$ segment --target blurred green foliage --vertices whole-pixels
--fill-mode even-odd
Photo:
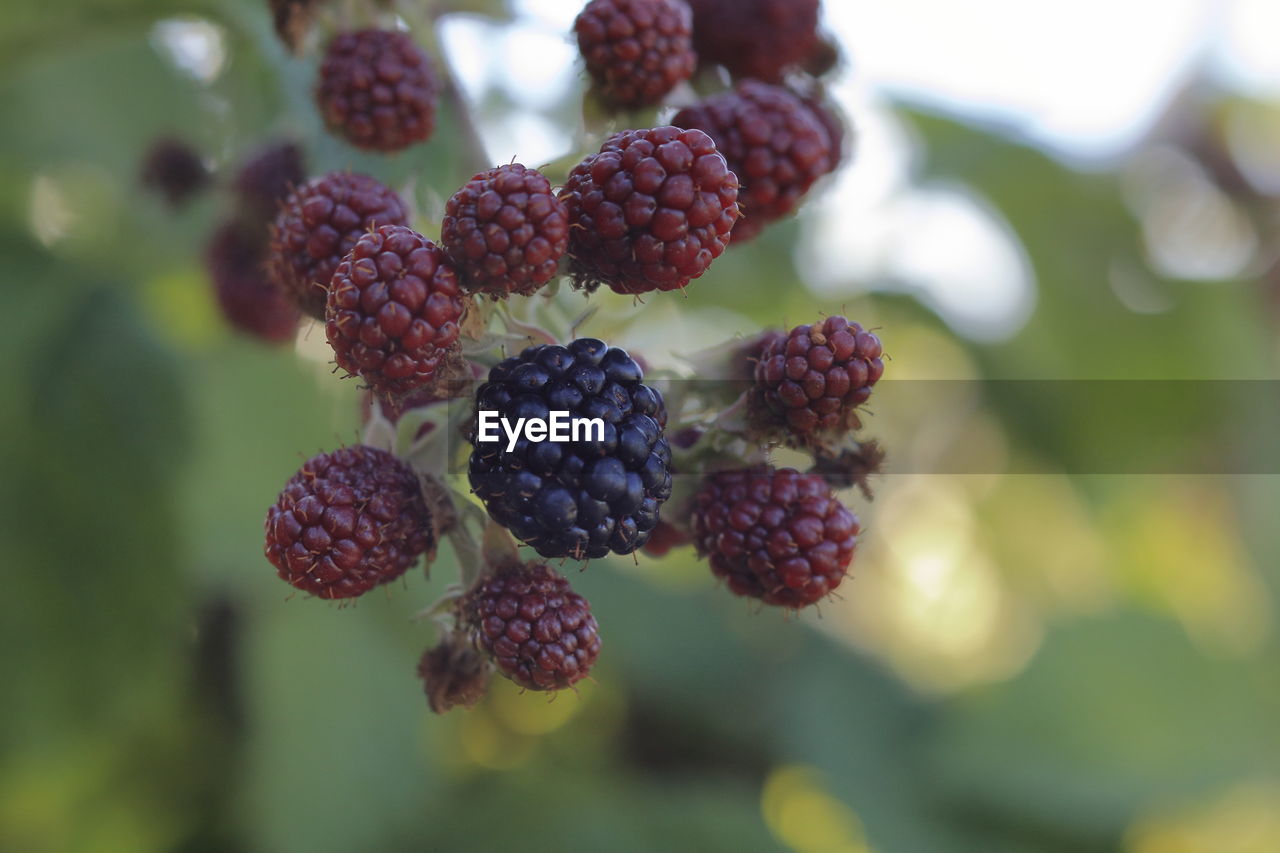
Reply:
[[[137,159],[156,135],[181,132],[222,167],[279,134],[304,140],[311,169],[360,168],[400,187],[411,177],[423,218],[471,169],[450,114],[429,146],[390,159],[361,156],[321,133],[307,95],[313,59],[290,59],[273,39],[266,9],[251,1],[9,2],[0,29],[0,252],[6,311],[0,351],[0,519],[0,849],[18,851],[534,849],[888,851],[1175,851],[1280,849],[1280,830],[1264,816],[1280,806],[1280,668],[1271,614],[1280,577],[1276,478],[1058,477],[1038,493],[1021,478],[960,488],[1004,602],[1034,623],[1037,640],[1009,671],[941,686],[920,672],[945,672],[954,662],[879,612],[912,592],[882,535],[903,529],[895,514],[865,507],[870,546],[827,620],[758,613],[714,586],[693,557],[602,563],[573,580],[592,602],[606,641],[597,682],[553,702],[500,685],[476,711],[431,718],[412,672],[432,629],[409,618],[453,577],[446,551],[428,589],[421,575],[345,610],[288,595],[260,554],[262,512],[304,456],[357,438],[357,390],[318,361],[263,348],[222,328],[199,263],[202,241],[227,203],[211,196],[176,218],[136,188]],[[1112,170],[1082,174],[989,130],[902,109],[926,148],[920,180],[965,183],[1010,221],[1035,269],[1038,309],[1012,340],[981,346],[956,337],[922,305],[905,295],[862,297],[844,309],[882,324],[897,368],[929,374],[928,359],[946,352],[980,378],[1273,378],[1275,329],[1254,282],[1164,283],[1177,297],[1173,310],[1140,316],[1122,307],[1106,285],[1116,262],[1145,268],[1139,228]],[[802,286],[791,255],[800,224],[787,223],[722,258],[679,307],[606,300],[598,329],[726,307],[758,328],[834,310]],[[1107,438],[1107,424],[1077,415],[1050,383],[992,384],[979,404],[1009,453],[1069,472]],[[1188,402],[1153,438],[1181,450],[1230,448],[1276,471],[1274,434]],[[226,66],[206,85],[167,62],[152,36],[155,20],[195,14],[220,26]],[[1215,819],[1258,846],[1188,847]],[[906,447],[917,424],[885,412],[879,437]],[[997,619],[985,654],[1028,642]],[[1085,606],[1057,587],[1074,577],[1103,589]],[[946,545],[954,530],[922,516],[920,537]],[[960,559],[957,584],[981,567]]]

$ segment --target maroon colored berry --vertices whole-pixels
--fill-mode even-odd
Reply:
[[[601,643],[597,624],[585,599],[572,590],[567,580],[545,564],[531,563],[504,568],[482,578],[461,602],[462,619],[470,627],[475,644],[490,656],[500,672],[522,687],[532,690],[557,690],[569,687],[586,676],[599,655]]]
[[[422,680],[430,709],[437,714],[443,714],[457,706],[470,709],[486,694],[492,669],[487,659],[473,647],[449,637],[424,653],[418,665],[418,674]]]
[[[247,222],[267,224],[276,216],[283,201],[305,178],[305,167],[301,149],[295,143],[281,142],[263,147],[245,162],[235,176],[232,186],[239,204],[241,215]]]
[[[357,597],[375,586],[396,579],[435,544],[431,520],[414,470],[387,452],[367,446],[356,446],[318,455],[307,461],[288,483],[266,515],[266,554],[281,578],[301,590],[326,599]]]
[[[664,556],[675,548],[690,544],[692,540],[689,534],[684,530],[664,520],[659,520],[642,549],[648,556],[659,558]]]
[[[337,364],[351,375],[359,375],[380,394],[399,395],[429,384],[446,358],[455,348],[459,334],[459,323],[465,304],[456,273],[441,249],[409,227],[388,224],[363,235],[340,262],[333,277],[326,308],[326,336],[335,353]]]
[[[681,288],[702,274],[723,251],[738,217],[738,180],[705,132],[668,126],[647,130],[627,130],[608,137],[599,153],[588,157],[572,170],[560,195],[569,208],[571,224],[570,241],[571,268],[576,284],[591,289],[603,281],[617,292],[634,294]]]
[[[882,347],[878,337],[840,316],[832,316],[817,324],[797,326],[784,337],[774,338],[766,347],[755,367],[756,408],[765,418],[783,424],[790,434],[804,442],[819,434],[844,432],[856,425],[856,408],[866,402],[874,385],[883,374]]]
[[[807,61],[819,46],[818,22],[819,0],[688,0],[693,12],[695,50],[701,60],[723,65],[736,77],[777,82],[787,68]]]
[[[321,114],[328,128],[360,148],[384,151],[396,151],[429,138],[434,128],[439,89],[437,78],[427,55],[403,32],[372,29],[341,33],[330,42],[321,66],[316,96]]]
[[[791,213],[816,180],[829,171],[832,165],[832,144],[826,128],[800,98],[783,88],[754,81],[744,81],[732,90],[715,95],[678,113],[673,121],[681,126],[701,129],[710,135],[741,183],[742,220],[733,231],[734,242],[743,242],[757,235],[763,226]]]
[[[554,277],[560,260],[567,250],[569,230],[568,212],[563,202],[554,195],[549,181],[539,172],[519,164],[510,164],[477,174],[447,201],[440,242],[456,266],[467,290],[505,297],[511,293],[529,295]]]
[[[162,196],[171,208],[178,209],[185,206],[188,201],[206,187],[210,177],[209,172],[198,153],[183,141],[175,138],[160,138],[152,144],[143,159],[139,177],[143,186]]]
[[[769,604],[798,609],[819,601],[840,585],[853,558],[859,526],[856,516],[843,506],[820,475],[799,473],[793,469],[775,469],[766,466],[747,470],[724,471],[706,476],[693,504],[692,525],[697,552],[708,559],[715,575],[725,580],[735,594],[759,599]]]
[[[604,102],[624,108],[637,108],[658,104],[676,85],[692,76],[697,60],[692,47],[692,15],[686,0],[591,0],[575,21],[578,44],[587,68]]]
[[[224,316],[233,327],[269,343],[284,343],[293,339],[300,317],[297,307],[267,276],[265,268],[265,250],[260,240],[238,221],[230,219],[215,230],[206,249],[205,262],[212,281],[215,297]]]
[[[299,187],[289,196],[280,210],[273,225],[269,270],[274,280],[294,297],[304,312],[317,319],[323,319],[329,284],[340,261],[362,235],[380,225],[408,225],[408,208],[395,192],[371,177],[347,172],[333,172],[314,179]]]

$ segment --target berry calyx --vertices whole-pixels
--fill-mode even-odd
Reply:
[[[455,265],[467,290],[502,297],[514,294],[529,295],[555,277],[560,259],[567,251],[569,236],[568,208],[553,193],[550,182],[539,172],[513,163],[477,174],[448,200],[441,230],[441,245]]]
[[[606,103],[622,108],[636,108],[658,104],[676,85],[692,76],[698,60],[692,48],[692,14],[686,0],[591,0],[577,17],[574,26],[581,55],[600,95]]]
[[[882,346],[877,336],[840,316],[831,316],[817,324],[796,326],[785,337],[777,336],[767,342],[756,363],[752,405],[759,420],[780,425],[798,444],[812,443],[824,436],[837,436],[858,427],[856,409],[869,399],[872,389],[883,373]]]
[[[427,55],[403,32],[371,29],[337,34],[329,44],[320,68],[315,100],[328,129],[360,148],[382,151],[397,151],[429,138],[434,128],[439,91],[438,80]]]
[[[486,694],[492,668],[486,657],[464,641],[449,637],[436,646],[425,651],[418,665],[418,673],[423,682],[429,707],[434,713],[442,714],[459,705],[469,710]]]
[[[375,391],[385,395],[400,395],[430,384],[458,343],[460,320],[465,304],[456,273],[441,248],[406,226],[385,225],[360,237],[335,270],[327,299],[325,331],[339,367],[364,379]]]
[[[360,445],[320,454],[307,461],[291,479],[267,513],[265,554],[282,579],[299,589],[325,599],[341,599],[359,596],[375,586],[398,578],[435,544],[431,515],[423,499],[417,476],[407,465],[385,451]]]
[[[370,176],[346,172],[334,172],[309,180],[289,195],[277,214],[272,231],[269,268],[272,278],[295,299],[303,311],[314,318],[323,320],[326,300],[333,274],[342,258],[366,232],[380,225],[408,225],[408,208],[395,192]]]
[[[714,575],[726,581],[735,594],[759,599],[768,604],[797,609],[816,603],[839,586],[853,558],[859,526],[856,516],[842,505],[822,476],[766,466],[745,470],[723,471],[706,476],[693,502],[692,520],[694,542],[699,554],[708,559]]]
[[[738,217],[738,180],[707,133],[668,126],[645,130],[622,131],[606,139],[598,154],[589,156],[573,169],[559,195],[569,208],[571,270],[576,284],[591,290],[603,282],[619,293],[639,294],[655,290],[668,291],[683,287],[702,274],[723,251]]]
[[[804,101],[786,89],[752,80],[741,82],[733,90],[719,93],[680,111],[672,120],[678,125],[702,130],[709,134],[742,185],[740,196],[743,218],[733,230],[733,241],[741,243],[758,235],[762,227],[793,212],[803,195],[834,165],[832,141],[825,126]]]
[[[518,685],[531,690],[558,690],[567,688],[586,677],[599,655],[601,644],[598,627],[585,598],[573,591],[567,580],[544,563],[507,566],[481,578],[460,603],[461,620],[469,627],[473,642],[491,658],[498,671]]]
[[[583,429],[574,441],[531,441],[525,433],[510,447],[505,435],[485,441],[478,428],[473,428],[469,475],[472,488],[494,520],[546,558],[596,559],[610,552],[628,554],[645,544],[658,520],[659,508],[671,494],[670,449],[664,435],[667,414],[660,394],[642,383],[643,373],[626,351],[586,337],[567,345],[537,345],[496,365],[476,394],[477,423],[483,411],[495,413],[498,421],[516,424],[521,418],[548,420],[552,411],[568,412],[571,419],[601,419],[603,428],[597,435]]]

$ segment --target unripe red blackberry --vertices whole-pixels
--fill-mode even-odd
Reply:
[[[658,104],[676,85],[692,76],[698,60],[692,49],[692,15],[686,0],[591,0],[575,20],[578,45],[588,70],[604,102],[623,108],[636,108]]]
[[[787,68],[805,62],[819,46],[818,22],[819,0],[688,0],[693,12],[695,50],[701,60],[721,64],[737,77],[777,82]]]
[[[396,151],[429,138],[433,130],[439,93],[438,81],[430,60],[405,32],[366,29],[339,34],[330,42],[320,68],[316,97],[320,112],[328,128],[360,148],[383,151]]]
[[[839,434],[856,426],[856,409],[869,399],[872,387],[883,374],[882,346],[877,336],[840,316],[831,316],[817,324],[796,326],[786,336],[772,339],[763,351],[755,367],[755,383],[753,406],[763,420],[776,422],[801,443],[807,443],[821,434]]]
[[[642,549],[646,555],[657,558],[663,557],[673,549],[690,544],[692,540],[689,534],[684,530],[664,520],[659,520]]]
[[[189,145],[180,139],[165,137],[155,141],[148,150],[142,161],[139,178],[144,187],[162,196],[171,208],[176,209],[184,207],[188,201],[207,186],[210,177],[209,172],[199,154]]]
[[[430,515],[414,470],[387,452],[367,446],[356,446],[318,455],[307,461],[288,483],[267,514],[265,554],[282,578],[297,588],[325,599],[357,597],[375,586],[396,579],[435,544]]]
[[[441,245],[455,264],[466,290],[504,297],[513,293],[524,295],[532,293],[555,276],[559,261],[568,248],[569,224],[567,207],[553,192],[550,182],[540,172],[512,163],[477,174],[447,201],[441,232]]]
[[[672,121],[682,126],[701,129],[710,135],[741,183],[742,220],[733,231],[734,242],[743,242],[757,235],[764,225],[791,213],[815,181],[831,169],[833,149],[827,129],[800,98],[781,87],[750,80],[740,83],[733,89],[710,97],[679,112]]]
[[[560,196],[569,208],[571,224],[570,241],[571,270],[577,285],[591,289],[603,282],[617,292],[633,294],[681,288],[702,274],[723,251],[738,217],[738,180],[706,133],[668,126],[645,130],[627,130],[608,137],[598,154],[589,156],[571,171]]]
[[[842,505],[821,476],[765,466],[746,470],[724,471],[708,475],[696,495],[692,515],[694,542],[699,554],[707,558],[715,575],[725,580],[735,594],[759,599],[769,604],[798,609],[819,601],[840,585],[853,558],[859,526],[856,516]]]
[[[491,657],[499,671],[518,685],[531,690],[557,690],[569,687],[586,676],[599,655],[601,645],[598,628],[587,601],[572,590],[567,580],[544,563],[509,566],[481,578],[460,604],[462,619],[469,626],[474,643]]]
[[[249,233],[247,226],[233,219],[223,223],[213,234],[206,250],[206,265],[212,281],[215,296],[225,318],[236,328],[269,343],[284,343],[293,339],[300,317],[299,311],[290,298],[268,277],[265,267],[265,249],[259,235]]]
[[[261,148],[245,161],[236,174],[232,184],[242,220],[264,228],[276,217],[282,203],[295,188],[301,184],[305,177],[303,154],[298,145],[290,142],[276,142]]]
[[[336,363],[351,375],[359,375],[379,393],[397,396],[429,384],[446,358],[455,348],[459,334],[458,322],[465,306],[456,273],[440,248],[408,227],[388,224],[362,236],[335,269],[326,306],[326,336],[335,353]]]
[[[408,208],[395,192],[370,176],[346,172],[332,172],[311,180],[291,193],[279,211],[272,230],[269,270],[273,279],[296,300],[304,312],[322,321],[329,287],[335,268],[359,238],[374,227],[385,225],[408,225]]]

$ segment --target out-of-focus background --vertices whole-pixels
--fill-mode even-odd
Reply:
[[[316,57],[289,58],[257,0],[7,0],[0,22],[0,582],[0,848],[6,851],[793,850],[799,853],[1079,853],[1268,853],[1280,849],[1280,653],[1277,637],[1280,483],[1273,399],[1280,349],[1280,6],[1272,0],[826,0],[825,20],[847,57],[832,89],[857,128],[857,154],[796,219],[725,255],[683,298],[610,299],[590,332],[633,347],[658,365],[721,339],[837,311],[882,330],[893,380],[939,380],[877,403],[869,428],[891,454],[874,502],[848,494],[867,531],[840,599],[791,619],[731,597],[691,555],[600,561],[572,581],[591,601],[606,643],[594,683],[551,701],[499,681],[480,708],[439,718],[428,713],[413,667],[433,632],[409,616],[434,598],[453,571],[447,550],[430,585],[418,573],[345,609],[289,593],[260,554],[264,510],[303,457],[357,438],[357,387],[333,377],[319,332],[275,350],[232,333],[217,313],[201,258],[208,233],[230,204],[223,189],[175,216],[137,184],[139,158],[157,136],[181,135],[224,172],[270,139],[299,140],[313,172],[350,167],[408,187],[425,218],[470,174],[450,112],[430,143],[389,159],[358,154],[323,133],[308,94]],[[439,35],[494,160],[540,164],[579,150],[581,77],[569,31],[579,5],[569,0],[486,0],[444,20]],[[1167,410],[1144,411],[1141,394],[1099,416],[1066,380],[1187,380]],[[1152,472],[1102,463],[1112,427],[1189,462]]]

